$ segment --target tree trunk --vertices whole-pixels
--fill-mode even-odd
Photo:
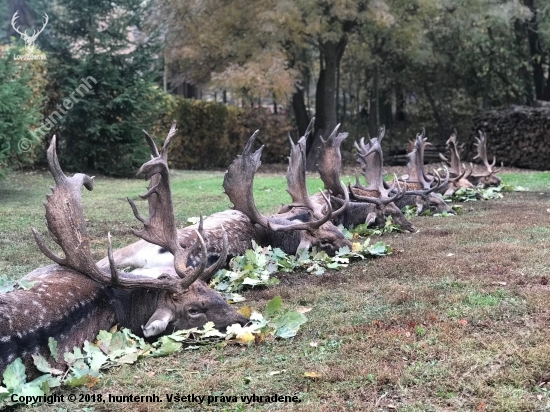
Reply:
[[[310,121],[308,113],[306,107],[304,99],[304,93],[303,89],[297,88],[294,93],[292,97],[292,102],[296,123],[300,137],[304,135],[308,125]]]
[[[322,98],[321,104],[316,103],[316,111],[315,134],[312,145],[310,147],[306,163],[306,168],[309,172],[317,170],[317,159],[320,146],[321,130],[325,131],[330,134],[337,124],[336,101],[337,98],[336,93],[337,73],[339,65],[347,44],[347,38],[344,34],[338,42],[328,41],[324,43],[320,44],[321,56],[324,57],[324,67],[321,71],[318,84],[316,99]],[[320,86],[322,81],[322,88]]]
[[[524,4],[529,8],[532,13],[532,16],[530,20],[526,25],[527,34],[531,56],[531,60],[533,68],[533,79],[535,88],[536,100],[549,100],[549,92],[545,81],[543,64],[545,64],[546,56],[541,47],[539,35],[538,33],[537,10],[533,0],[524,0]]]

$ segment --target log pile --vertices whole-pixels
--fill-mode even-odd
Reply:
[[[473,118],[473,128],[469,136],[465,136],[466,144],[466,154],[462,154],[462,159],[472,159],[476,153],[474,136],[478,136],[476,131],[480,130],[486,133],[488,141],[487,147],[489,160],[496,156],[498,165],[502,162],[506,166],[510,166],[540,170],[550,170],[550,106],[545,105],[541,107],[513,106],[503,110],[490,110],[482,112]]]
[[[403,144],[399,145],[390,145],[385,151],[385,155],[386,165],[395,166],[407,165],[408,161],[407,154],[413,149],[407,144]],[[440,163],[439,153],[444,153],[446,149],[445,141],[442,142],[432,142],[432,145],[426,147],[424,153],[424,159],[426,163]]]

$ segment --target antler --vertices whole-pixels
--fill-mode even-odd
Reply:
[[[61,248],[65,255],[64,259],[58,256],[48,248],[40,234],[32,227],[32,231],[38,246],[43,253],[52,260],[60,265],[68,267],[85,275],[100,283],[128,289],[145,287],[176,292],[180,290],[179,283],[168,277],[162,276],[157,279],[126,274],[115,270],[115,266],[112,257],[112,248],[109,234],[109,258],[111,266],[110,272],[97,267],[91,253],[89,239],[82,210],[82,185],[89,190],[93,190],[93,178],[84,174],[78,173],[71,177],[67,177],[63,172],[60,167],[56,152],[56,139],[54,135],[47,152],[48,163],[56,184],[52,190],[52,194],[48,195],[45,205],[47,226],[53,239]],[[206,264],[206,256],[203,260]]]
[[[245,214],[252,222],[257,223],[264,227],[268,228],[268,218],[260,213],[257,209],[254,201],[253,192],[253,182],[254,176],[261,163],[261,155],[264,147],[263,145],[253,153],[252,148],[258,134],[260,130],[256,130],[249,139],[244,147],[242,155],[238,155],[229,167],[224,178],[223,187],[226,194],[233,204],[235,209]]]
[[[455,129],[455,131],[446,142],[447,148],[450,152],[450,161],[446,158],[440,153],[439,155],[442,160],[448,164],[450,173],[456,175],[460,175],[464,172],[460,161],[460,156],[458,151],[456,139],[457,139],[457,134]]]
[[[351,186],[348,186],[350,193],[350,197],[354,200],[356,200],[364,202],[373,203],[381,207],[400,199],[406,194],[406,183],[405,181],[402,189],[398,183],[397,185],[397,177],[398,176],[394,175],[394,180],[392,186],[387,190],[383,193],[380,192],[380,197],[376,198],[368,196],[360,195],[354,192]],[[388,194],[394,190],[396,190],[394,194],[390,196]]]
[[[382,168],[383,164],[383,153],[380,143],[385,134],[385,128],[381,126],[379,134],[377,137],[371,139],[367,145],[364,142],[364,138],[361,138],[359,144],[355,141],[355,146],[358,151],[357,155],[364,177],[368,184],[365,190],[375,190],[386,196],[388,195],[388,190],[384,188]]]
[[[13,15],[11,23],[15,31],[22,36],[26,36],[26,31],[24,32],[19,31],[19,25],[17,28],[15,25],[17,18],[18,20],[19,15],[19,11],[17,10],[15,14]]]
[[[338,124],[326,141],[321,138],[322,146],[318,158],[318,164],[317,164],[320,176],[326,189],[330,190],[333,194],[338,195],[345,196],[347,191],[345,187],[342,187],[340,178],[341,162],[341,156],[340,147],[342,142],[348,137],[348,133],[338,133],[338,130],[341,124]]]
[[[131,206],[136,218],[142,222],[144,226],[141,230],[132,230],[135,235],[147,241],[165,248],[174,255],[174,262],[175,270],[180,278],[180,287],[185,289],[199,278],[211,276],[211,271],[216,270],[218,265],[225,262],[225,258],[221,260],[227,252],[227,241],[224,237],[224,249],[217,264],[205,272],[206,262],[206,247],[200,232],[202,228],[202,222],[197,233],[197,242],[193,247],[184,249],[179,245],[174,216],[172,199],[169,178],[169,170],[167,162],[168,150],[171,140],[177,131],[175,122],[174,122],[159,153],[150,136],[146,132],[146,137],[152,152],[152,159],[141,166],[136,176],[151,180],[147,192],[140,197],[148,200],[149,210],[149,218],[145,219],[140,215],[135,204],[131,199],[127,199]],[[201,262],[195,269],[187,268],[187,262],[189,257],[200,244],[201,250]]]
[[[347,206],[348,198],[340,209],[334,213],[329,200],[323,193],[323,197],[328,208],[327,213],[323,214],[321,207],[313,204],[310,199],[307,190],[305,179],[305,151],[307,132],[295,145],[290,138],[291,154],[289,158],[289,166],[287,172],[287,192],[291,195],[293,202],[285,208],[304,207],[310,210],[315,220],[303,223],[297,223],[281,224],[261,214],[256,208],[253,196],[253,183],[254,175],[261,163],[260,159],[263,146],[252,154],[252,147],[258,133],[257,130],[250,138],[245,147],[242,155],[238,155],[226,172],[223,185],[225,192],[236,209],[248,216],[251,221],[271,230],[278,231],[304,230],[313,231],[332,218],[333,214],[340,213]]]
[[[490,165],[487,158],[486,143],[486,136],[480,129],[478,132],[481,137],[475,137],[476,141],[477,142],[473,144],[477,147],[477,155],[473,158],[475,159],[479,158],[485,166],[488,173],[487,175],[494,173],[493,168],[496,163],[496,157],[493,157],[493,161]]]
[[[417,148],[418,156],[418,168],[421,172],[421,176],[423,185],[430,185],[433,181],[433,177],[429,177],[424,170],[424,152],[427,145],[434,146],[429,142],[427,141],[427,137],[425,137],[425,128],[422,128],[422,132],[416,136],[415,143],[415,147]]]
[[[36,34],[37,37],[45,28],[49,20],[48,14],[44,13],[44,17],[45,17],[44,21],[43,26]]]
[[[436,183],[431,187],[421,190],[410,190],[405,192],[405,195],[419,195],[425,197],[431,193],[435,192],[444,187],[448,184],[449,180],[449,171],[445,166],[446,175],[442,182],[440,174],[435,170],[432,171],[434,175],[434,179]]]

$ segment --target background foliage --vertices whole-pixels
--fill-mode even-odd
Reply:
[[[276,116],[261,108],[240,108],[218,103],[187,99],[179,97],[167,96],[164,100],[164,110],[160,120],[153,130],[160,146],[173,119],[177,121],[178,132],[171,145],[169,160],[171,168],[182,169],[191,169],[226,168],[241,151],[249,136],[256,130],[260,130],[259,142],[266,145],[262,158],[263,162],[284,162],[288,153],[288,141],[287,134],[291,129],[288,119],[281,115]]]
[[[550,8],[543,0],[362,0],[358,1],[338,0],[258,0],[252,5],[242,0],[219,1],[207,0],[143,2],[135,0],[106,2],[63,0],[53,3],[42,0],[9,0],[0,6],[0,42],[21,45],[22,41],[9,24],[14,13],[19,10],[21,29],[39,28],[45,11],[51,17],[47,28],[38,38],[39,47],[48,55],[47,70],[31,70],[43,78],[47,88],[35,97],[43,99],[42,115],[46,117],[87,76],[96,78],[99,84],[47,134],[59,134],[66,167],[82,170],[94,169],[110,175],[129,175],[147,155],[140,129],[157,130],[175,117],[183,130],[173,159],[175,167],[190,168],[226,167],[249,134],[259,127],[266,145],[265,162],[285,160],[286,152],[285,132],[303,133],[313,114],[316,118],[316,131],[308,145],[308,162],[315,164],[315,149],[319,136],[338,123],[352,135],[344,149],[350,149],[353,141],[385,124],[389,131],[384,144],[401,144],[425,126],[431,141],[445,141],[455,127],[465,139],[472,131],[472,119],[481,111],[513,105],[536,105],[538,100],[550,101]],[[171,92],[208,103],[169,101]],[[4,110],[13,113],[20,105],[14,101],[4,102]],[[33,163],[37,155],[29,157],[25,163]],[[10,78],[7,72],[1,74],[2,80]]]

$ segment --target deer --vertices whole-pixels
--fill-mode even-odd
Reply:
[[[34,44],[37,38],[44,30],[49,20],[48,14],[44,13],[44,20],[42,28],[38,31],[34,30],[32,35],[28,35],[26,29],[23,33],[19,30],[19,26],[16,28],[16,22],[19,17],[19,11],[16,11],[12,18],[12,26],[15,31],[19,34],[25,43],[27,48],[27,53],[32,54],[34,50]]]
[[[367,187],[361,184],[357,176],[354,186],[348,185],[350,193],[350,199],[358,201],[371,202],[379,202],[384,211],[384,216],[391,216],[394,222],[399,225],[404,232],[415,232],[416,230],[412,223],[407,220],[399,208],[394,202],[403,197],[405,192],[398,189],[397,178],[395,178],[391,188],[386,188],[384,184],[382,167],[383,163],[383,154],[381,146],[381,142],[385,135],[385,128],[383,125],[379,130],[378,136],[374,137],[366,145],[364,137],[354,144],[357,151],[357,159],[360,164],[363,176],[368,184]],[[392,192],[396,193],[392,196]]]
[[[261,244],[265,232],[253,225],[245,214],[235,210],[225,210],[211,215],[203,220],[202,215],[199,223],[177,230],[178,242],[182,248],[190,248],[197,240],[197,230],[201,230],[207,249],[207,268],[217,262],[224,248],[222,226],[226,229],[226,234],[228,238],[226,261],[235,256],[243,255],[247,249],[251,249],[253,240]],[[133,268],[133,273],[147,276],[149,272],[156,273],[159,267],[172,266],[174,257],[167,249],[141,239],[134,243],[114,251],[113,255],[116,268]],[[158,149],[153,139],[147,132],[143,130],[147,142],[150,148],[152,157],[156,159],[159,155]],[[191,267],[198,267],[201,256],[198,251],[189,255],[187,264]],[[98,266],[106,268],[109,266],[109,260],[107,256],[97,262]]]
[[[59,256],[49,248],[37,230],[32,227],[32,233],[40,251],[55,263],[32,271],[23,279],[34,284],[29,290],[17,290],[0,295],[0,374],[16,357],[21,357],[32,375],[36,374],[31,357],[34,353],[43,355],[56,367],[64,367],[63,360],[56,361],[49,356],[48,337],[57,339],[60,353],[72,350],[74,346],[80,346],[86,341],[93,341],[100,330],[108,329],[117,324],[130,329],[135,334],[149,339],[181,329],[200,327],[209,321],[222,330],[233,324],[245,325],[249,320],[239,314],[216,292],[208,287],[204,281],[225,262],[224,251],[216,265],[206,269],[206,246],[201,233],[197,232],[197,241],[192,247],[184,249],[179,245],[174,217],[167,161],[167,148],[176,129],[173,124],[160,154],[141,166],[137,176],[152,180],[144,197],[149,203],[149,218],[143,218],[132,201],[128,199],[135,215],[143,225],[142,230],[132,229],[135,235],[166,249],[175,257],[173,265],[145,276],[119,271],[114,267],[110,233],[108,239],[109,268],[98,267],[93,260],[82,207],[82,188],[93,190],[93,178],[80,172],[68,178],[61,169],[56,152],[56,136],[52,138],[47,153],[49,168],[55,182],[45,204],[47,228],[53,239],[64,253],[64,257]],[[201,262],[196,268],[187,266],[188,256],[196,249],[201,249]],[[226,234],[223,241],[227,243]]]
[[[440,189],[439,192],[447,196],[452,196],[456,190],[461,188],[474,189],[474,186],[468,179],[472,173],[472,169],[467,169],[462,165],[456,139],[457,139],[457,133],[455,131],[446,142],[447,148],[450,154],[450,159],[447,159],[443,154],[439,154],[440,159],[448,166],[451,177],[448,184]]]
[[[242,155],[238,155],[229,167],[224,177],[223,186],[225,192],[235,209],[245,214],[253,223],[264,231],[263,241],[262,245],[269,245],[279,248],[288,254],[296,254],[301,250],[317,247],[333,257],[342,247],[352,247],[351,243],[330,220],[344,212],[348,204],[348,200],[343,200],[342,205],[338,210],[333,210],[330,200],[323,192],[324,205],[316,204],[310,200],[306,185],[306,140],[313,127],[311,122],[306,132],[295,145],[290,138],[291,152],[286,176],[287,182],[287,191],[292,199],[292,203],[283,205],[277,214],[268,217],[260,213],[255,204],[253,193],[253,182],[255,174],[261,163],[261,156],[264,146],[253,152],[252,148],[260,131],[255,131],[247,142],[243,150]]]
[[[480,159],[485,167],[485,171],[480,173],[472,173],[467,179],[475,186],[480,186],[484,188],[492,186],[499,186],[501,183],[501,179],[496,174],[502,169],[502,162],[501,164],[501,168],[493,169],[496,163],[496,157],[493,157],[493,161],[491,164],[488,162],[486,144],[486,135],[479,129],[479,138],[475,136],[476,141],[475,145],[477,149],[477,153],[474,159]],[[473,163],[470,163],[472,171],[474,168]]]
[[[351,194],[353,190],[341,184],[340,175],[342,161],[340,148],[343,141],[348,137],[348,133],[338,133],[340,125],[337,125],[331,134],[325,139],[321,138],[321,147],[319,154],[317,167],[325,188],[332,195],[331,202],[339,208],[343,203]],[[385,207],[400,197],[402,193],[398,193],[390,197],[364,197],[362,201],[356,200],[350,200],[346,210],[341,214],[332,219],[335,225],[342,225],[346,228],[354,227],[360,224],[365,224],[368,226],[381,227],[385,227]],[[316,202],[321,204],[325,201],[320,194],[316,194],[311,197]]]
[[[433,171],[431,176],[425,173],[423,165],[424,163],[423,156],[425,147],[430,144],[425,136],[424,128],[411,143],[412,150],[407,154],[408,160],[407,166],[408,170],[407,180],[399,183],[400,184],[406,185],[407,189],[403,197],[394,203],[401,209],[408,205],[416,205],[417,209],[415,214],[419,215],[427,211],[434,214],[445,212],[451,214],[457,214],[442,198],[437,192],[448,185],[449,179],[449,170],[445,167],[446,176],[442,181],[437,171]]]

